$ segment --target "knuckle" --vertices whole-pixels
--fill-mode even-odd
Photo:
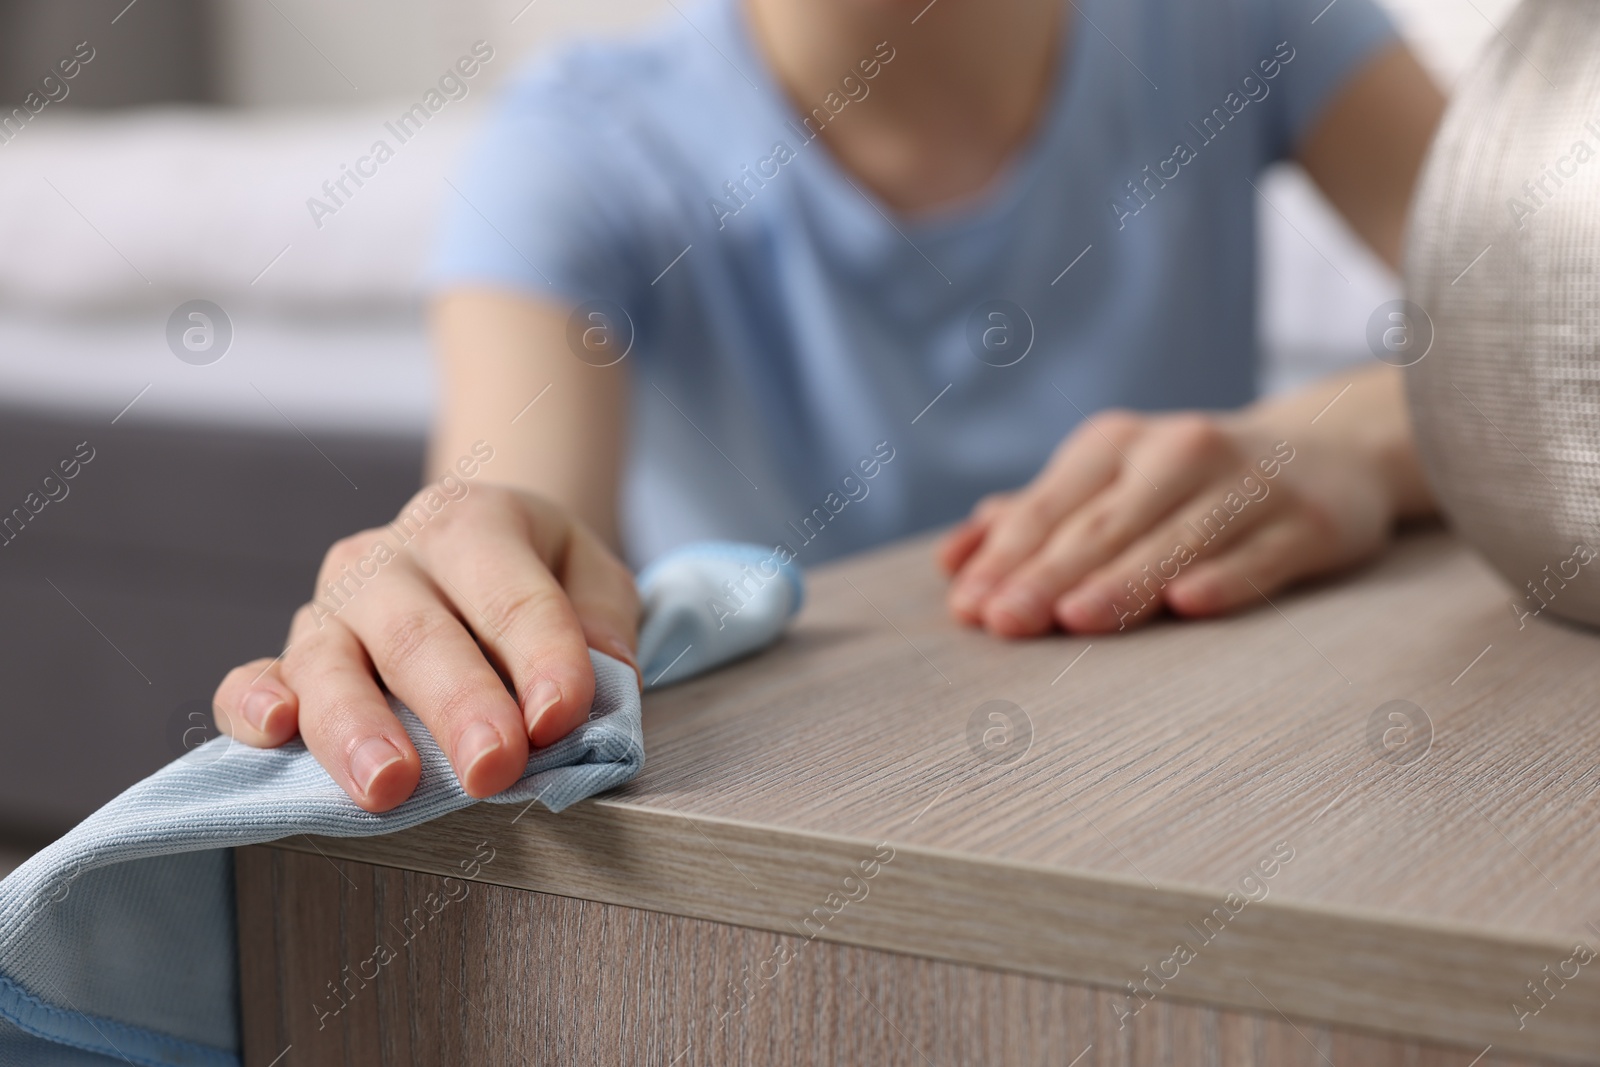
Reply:
[[[1172,417],[1166,424],[1163,430],[1167,445],[1184,460],[1197,461],[1212,459],[1232,451],[1229,439],[1222,427],[1214,420],[1204,415],[1186,414]]]
[[[1218,442],[1219,434],[1218,425],[1201,414],[1185,413],[1172,416],[1163,424],[1162,431],[1168,441],[1179,448],[1195,451],[1205,450]]]
[[[362,547],[370,531],[364,531],[340,538],[331,545],[324,556],[325,568],[334,567],[352,562],[361,555]]]
[[[511,631],[551,602],[554,594],[550,591],[529,585],[518,585],[501,588],[483,602],[479,610],[480,616],[493,635]]]
[[[450,528],[456,509],[446,505],[445,498],[430,487],[419,491],[410,498],[395,520],[396,526],[403,530],[408,539],[425,545],[437,539],[442,532]]]
[[[409,542],[413,542],[425,553],[431,548],[457,541],[471,532],[483,528],[485,522],[503,518],[515,505],[517,491],[491,484],[458,485],[448,492],[440,483],[433,483],[420,489],[407,503],[396,520]]]
[[[320,630],[313,629],[304,634],[287,649],[280,662],[280,668],[286,682],[297,692],[307,680],[313,681],[339,653],[338,647]]]
[[[318,586],[334,579],[342,572],[356,565],[372,551],[375,540],[381,532],[372,528],[336,540],[326,552],[318,576]]]
[[[437,482],[430,481],[418,487],[407,500],[403,510],[408,510],[417,506],[427,507],[430,500],[436,502],[444,497]]]
[[[1044,529],[1042,517],[1034,505],[1020,504],[1010,512],[991,530],[972,562],[973,566],[983,570],[1008,569],[1042,539]]]
[[[354,696],[334,692],[316,700],[303,703],[302,715],[302,733],[308,729],[326,739],[330,739],[348,760],[356,744],[366,739],[368,731],[363,728],[368,718],[367,711]]]
[[[500,689],[496,694],[487,694],[482,686],[466,681],[456,681],[443,688],[433,699],[430,705],[430,721],[445,724],[465,723],[483,717],[483,710],[493,699],[510,700],[506,690]]]
[[[1030,531],[1039,531],[1049,527],[1052,523],[1055,510],[1048,496],[1042,493],[1030,493],[1017,501],[1010,514],[1015,521],[1012,525]]]
[[[1119,510],[1109,506],[1096,504],[1090,506],[1082,513],[1074,540],[1098,552],[1107,552],[1127,541],[1132,532],[1127,517]]]
[[[441,634],[447,624],[443,614],[422,609],[398,611],[383,622],[378,641],[380,658],[386,663],[399,663],[418,655]]]
[[[986,519],[995,515],[1004,509],[1011,497],[1010,493],[991,493],[980,499],[974,509],[974,513],[977,517]]]
[[[300,632],[306,630],[313,630],[319,628],[317,619],[316,610],[312,603],[308,602],[296,609],[291,621],[291,632]]]
[[[1097,413],[1091,422],[1087,419],[1080,427],[1077,434],[1098,436],[1102,433],[1120,445],[1132,440],[1143,428],[1146,417],[1127,409],[1113,408]]]

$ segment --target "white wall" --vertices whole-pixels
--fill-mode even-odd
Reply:
[[[1395,18],[1407,39],[1443,85],[1451,85],[1516,6],[1517,0],[1380,0]]]
[[[452,0],[275,0],[218,0],[225,61],[220,65],[224,100],[243,106],[355,104],[381,98],[413,98],[476,40],[485,39],[505,58],[484,71],[491,82],[504,76],[520,57],[583,32],[600,32],[630,26],[672,8],[663,0]]]
[[[1402,294],[1400,280],[1363,246],[1298,167],[1285,165],[1274,169],[1260,185],[1269,204],[1260,204],[1261,292],[1259,329],[1266,358],[1262,387],[1271,393],[1371,360],[1365,341],[1366,322],[1377,306]],[[1383,0],[1410,44],[1443,87],[1452,87],[1515,6],[1517,0]]]

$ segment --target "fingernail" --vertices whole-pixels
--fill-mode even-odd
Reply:
[[[350,762],[352,778],[363,794],[370,794],[373,784],[382,771],[404,757],[394,745],[384,737],[373,737],[361,743],[353,753]]]
[[[1110,598],[1098,590],[1076,592],[1061,599],[1055,607],[1056,616],[1066,626],[1082,628],[1101,626],[1117,620],[1118,616]],[[1128,614],[1128,618],[1121,621],[1125,623],[1138,617],[1144,609],[1140,606]]]
[[[1079,594],[1059,600],[1055,607],[1055,616],[1063,626],[1069,628],[1087,625],[1091,622],[1093,611],[1092,603]]]
[[[526,719],[529,738],[533,738],[548,715],[562,700],[562,691],[556,684],[548,679],[542,679],[535,686],[529,696],[526,713]]]
[[[1019,624],[1026,627],[1037,627],[1045,621],[1046,609],[1040,597],[1029,589],[1011,588],[1001,592],[990,605],[990,610],[1006,615]]]
[[[497,751],[503,746],[503,740],[497,730],[488,722],[479,722],[470,727],[461,735],[456,748],[456,765],[459,769],[457,774],[464,785],[471,776],[472,771],[478,762]]]
[[[274,711],[284,706],[284,702],[279,695],[269,690],[258,689],[249,693],[245,699],[241,708],[241,714],[249,725],[260,733],[266,733],[267,724]]]

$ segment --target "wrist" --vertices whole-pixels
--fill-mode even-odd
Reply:
[[[1392,521],[1430,516],[1436,508],[1416,450],[1399,371],[1384,366],[1330,379],[1296,393],[1264,398],[1229,416],[1230,426],[1251,449],[1272,448],[1280,441],[1327,457],[1334,462],[1359,471],[1380,495]]]
[[[1390,504],[1391,515],[1397,521],[1427,517],[1435,513],[1437,506],[1425,476],[1410,428],[1409,419],[1405,419],[1405,433],[1397,437],[1370,441],[1363,452],[1384,489]]]

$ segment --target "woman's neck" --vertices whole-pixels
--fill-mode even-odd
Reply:
[[[979,193],[999,174],[1034,133],[1046,111],[1055,78],[1064,9],[1062,0],[937,0],[927,7],[890,0],[744,0],[760,53],[794,106],[804,115],[845,98],[841,80],[852,74],[866,89],[822,126],[822,140],[851,177],[898,211],[914,215],[957,204]],[[892,54],[871,80],[862,79],[861,62]]]

